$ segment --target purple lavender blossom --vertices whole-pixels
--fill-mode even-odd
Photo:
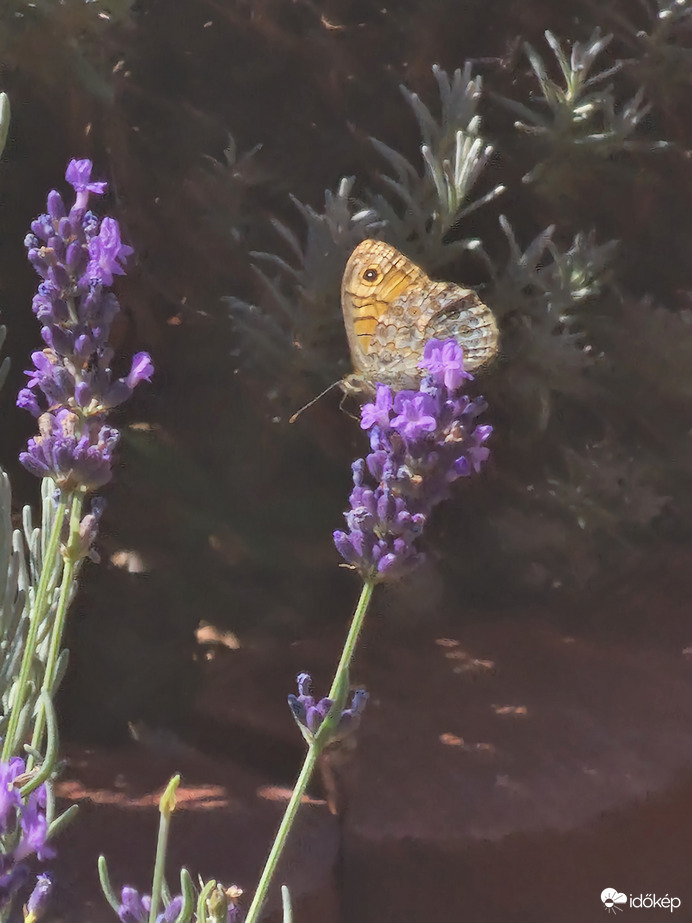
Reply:
[[[312,683],[310,675],[306,673],[300,673],[297,678],[299,696],[289,694],[288,699],[289,705],[297,722],[308,730],[310,734],[314,735],[334,704],[332,699],[325,697],[317,702],[310,693]]]
[[[14,894],[25,885],[30,876],[29,861],[34,855],[41,861],[54,857],[54,850],[47,844],[48,826],[46,814],[46,784],[39,785],[23,802],[19,790],[26,771],[25,761],[17,756],[6,762],[0,764],[0,909],[9,905]],[[37,893],[35,899],[40,900]]]
[[[75,189],[75,199],[69,211],[57,190],[48,195],[47,212],[33,221],[25,242],[28,258],[42,280],[33,301],[33,310],[42,325],[43,350],[33,353],[26,387],[19,394],[17,404],[38,418],[39,435],[31,439],[20,459],[27,469],[40,477],[51,477],[62,490],[97,490],[110,480],[118,432],[106,424],[106,412],[127,400],[141,381],[150,380],[154,370],[148,353],[137,353],[128,374],[115,380],[110,367],[115,354],[108,344],[112,324],[120,309],[116,296],[109,289],[115,275],[122,275],[133,249],[122,242],[118,221],[109,217],[100,219],[87,209],[90,195],[103,195],[108,184],[91,180],[92,165],[90,160],[71,160],[65,178]]]
[[[465,380],[472,380],[473,376],[464,370],[463,363],[463,350],[454,339],[450,338],[446,341],[430,340],[425,344],[423,360],[419,363],[419,367],[427,370],[437,386],[443,386],[449,391],[455,391],[459,389]]]
[[[121,891],[121,901],[118,911],[118,916],[121,923],[148,923],[151,905],[151,899],[149,895],[142,895],[135,889],[129,886],[124,886]],[[174,923],[179,915],[183,905],[183,899],[180,895],[171,899],[167,906],[156,918],[156,923]]]
[[[121,900],[118,912],[118,917],[121,923],[147,923],[149,916],[151,901],[149,895],[140,895],[137,890],[129,886],[123,886],[121,893]]]
[[[318,731],[333,705],[333,699],[325,697],[316,702],[310,692],[312,681],[310,675],[306,673],[300,673],[297,678],[299,696],[290,694],[287,699],[294,717],[307,739],[311,740]],[[357,690],[353,696],[350,708],[344,710],[330,738],[332,743],[342,739],[356,730],[368,699],[368,693],[364,690]]]
[[[0,763],[0,835],[4,835],[11,829],[15,829],[17,814],[21,807],[21,795],[15,782],[19,776],[25,772],[25,761],[20,757],[13,757],[9,761]]]
[[[15,863],[11,854],[7,855],[0,853],[0,910],[8,907],[11,903],[15,894],[24,887],[30,877],[30,871],[27,864],[23,863]]]
[[[84,558],[88,557],[93,563],[100,564],[100,557],[94,545],[98,533],[99,523],[106,506],[106,502],[104,498],[98,497],[91,498],[90,511],[84,516],[80,522],[77,540],[79,544],[79,557]]]
[[[77,160],[73,159],[69,164],[66,171],[66,179],[73,187],[78,196],[90,193],[98,195],[105,194],[108,185],[104,182],[91,182],[92,161],[86,159],[82,160]],[[81,207],[85,207],[88,199],[84,199]]]
[[[49,904],[53,885],[52,879],[50,875],[43,873],[37,876],[35,885],[27,902],[25,909],[25,923],[34,923],[39,920],[44,916]]]
[[[87,269],[87,277],[99,284],[108,286],[113,284],[113,274],[125,274],[123,264],[133,252],[132,248],[122,243],[120,237],[120,230],[118,222],[114,218],[106,217],[101,222],[99,233],[89,240],[88,250],[90,259]]]
[[[227,923],[243,923],[245,916],[245,912],[239,902],[243,892],[238,886],[232,886],[226,890],[226,896],[228,900]]]
[[[96,490],[110,481],[112,459],[119,437],[118,431],[106,425],[101,426],[99,418],[84,422],[74,413],[64,408],[55,414],[45,413],[39,417],[39,435],[29,440],[26,452],[20,453],[19,460],[28,471],[40,477],[51,477],[62,490],[70,491],[81,487],[86,490]]]
[[[463,369],[463,350],[453,338],[446,341],[429,340],[419,366],[427,371],[418,391],[406,390],[394,394],[388,386],[377,385],[375,400],[361,408],[361,428],[369,433],[371,453],[353,463],[353,488],[350,498],[350,509],[344,514],[348,531],[334,531],[334,540],[337,549],[347,563],[359,571],[363,579],[379,581],[395,579],[402,576],[421,560],[417,541],[434,506],[449,496],[452,481],[479,471],[490,454],[485,444],[493,429],[488,425],[476,425],[476,419],[487,407],[482,398],[472,399],[460,391],[465,382],[473,377]]]

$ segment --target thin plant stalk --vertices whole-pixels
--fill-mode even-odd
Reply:
[[[7,761],[15,752],[17,742],[15,740],[21,715],[26,701],[28,684],[36,649],[39,628],[49,605],[56,560],[59,553],[60,535],[68,500],[62,493],[55,512],[48,544],[42,563],[41,574],[34,601],[20,672],[1,755],[2,761]]]
[[[180,775],[176,775],[170,781],[160,800],[160,821],[154,871],[152,885],[149,923],[155,923],[162,896],[167,846],[170,829],[171,816],[176,804],[175,794],[180,783]]]
[[[375,585],[373,581],[368,580],[364,582],[360,597],[354,613],[348,633],[329,693],[329,698],[335,698],[343,683],[343,678],[348,672],[369,605]]]
[[[309,745],[302,768],[285,811],[261,876],[246,918],[245,923],[257,923],[279,861],[285,847],[289,833],[327,737],[318,734]],[[347,680],[350,665],[370,602],[375,583],[368,579],[363,585],[360,597],[352,618],[349,630],[329,694],[335,701],[331,712],[339,712]]]
[[[41,691],[52,699],[55,690],[53,690],[68,608],[76,571],[80,557],[78,543],[82,509],[85,495],[80,491],[73,494],[70,511],[69,535],[66,547],[62,577],[58,603],[52,628],[48,655],[45,667],[43,682]],[[39,752],[45,727],[45,708],[39,708],[36,716],[31,744],[32,750]],[[31,755],[27,761],[27,768],[30,768]]]

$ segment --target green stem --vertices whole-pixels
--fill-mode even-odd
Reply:
[[[84,493],[78,492],[73,495],[70,512],[69,535],[67,544],[58,603],[51,631],[50,643],[45,668],[41,692],[52,698],[55,692],[53,688],[58,660],[60,654],[67,612],[76,569],[80,558],[78,543],[82,508],[84,500]],[[36,715],[31,745],[32,749],[40,751],[46,721],[45,708],[40,707]],[[27,760],[27,770],[33,762],[31,755]]]
[[[0,759],[5,762],[16,753],[17,745],[16,737],[20,719],[27,697],[29,680],[35,655],[39,628],[49,605],[52,588],[51,583],[59,550],[60,535],[68,500],[61,494],[55,513],[48,544],[42,563],[41,573],[30,616],[30,625],[26,640],[19,676]]]
[[[297,781],[285,811],[261,876],[246,918],[244,923],[257,923],[270,885],[296,815],[323,747],[317,740],[313,739],[309,747]],[[337,692],[343,688],[344,679],[347,675],[375,584],[367,580],[363,586],[360,597],[352,618],[349,630],[329,694],[329,698],[335,698]]]
[[[170,829],[171,817],[176,801],[175,794],[180,783],[180,776],[176,775],[170,781],[160,801],[160,821],[151,894],[151,901],[149,917],[149,923],[155,923],[161,902],[161,898],[163,887],[168,838]]]
[[[290,799],[287,806],[252,901],[245,923],[256,923],[266,898],[267,892],[285,845],[287,838],[313,771],[316,765],[320,752],[317,746],[313,743],[308,748],[302,768]]]
[[[365,581],[355,610],[353,615],[348,633],[329,693],[329,698],[335,698],[342,682],[342,678],[349,669],[350,665],[375,585],[373,581]]]

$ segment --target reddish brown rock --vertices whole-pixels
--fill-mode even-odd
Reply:
[[[343,777],[348,790],[338,877],[343,918],[361,923],[418,920],[549,923],[583,923],[604,913],[599,894],[609,886],[629,894],[680,896],[684,908],[692,903],[689,858],[692,848],[692,669],[686,649],[692,634],[684,567],[671,566],[662,599],[660,570],[636,593],[613,591],[597,613],[526,612],[506,618],[467,614],[463,627],[457,618],[401,632],[391,614],[384,623],[376,610],[370,617],[352,675],[353,684],[366,685],[371,695],[356,755]],[[342,638],[336,636],[292,645],[289,649],[231,651],[210,665],[201,707],[214,722],[254,741],[253,756],[267,770],[272,741],[287,756],[295,733],[284,712],[284,696],[299,669],[310,670],[321,695],[329,681]],[[244,688],[254,691],[250,708]]]
[[[692,902],[692,672],[688,569],[682,559],[641,574],[636,589],[615,590],[590,612],[527,611],[499,617],[488,613],[450,613],[406,630],[396,619],[396,594],[382,593],[368,619],[352,675],[354,685],[365,685],[371,693],[356,752],[336,772],[346,795],[340,823],[327,812],[317,778],[283,873],[296,898],[296,922],[327,923],[341,919],[363,923],[416,923],[428,917],[444,923],[578,923],[605,918],[600,893],[609,886],[625,893],[679,897],[684,911]],[[173,771],[183,771],[184,782],[174,820],[170,862],[252,890],[305,749],[284,699],[300,670],[312,672],[317,695],[326,692],[346,628],[286,646],[267,639],[236,649],[222,644],[207,665],[193,730],[206,757],[185,749],[166,757],[141,747],[105,753],[73,753],[60,795],[83,805],[79,821],[61,839],[58,867],[68,919],[81,922],[80,907],[97,923],[111,919],[99,894],[94,865],[98,852],[106,852],[114,881],[146,886],[155,843],[158,795]],[[649,910],[647,920],[669,919],[670,910]]]
[[[375,651],[367,650],[360,667],[376,697],[361,734],[356,783],[352,788],[344,842],[343,903],[346,918],[381,923],[419,920],[424,915],[442,921],[585,923],[603,912],[599,893],[608,886],[630,894],[676,895],[689,907],[692,897],[688,863],[692,842],[692,825],[686,822],[692,803],[692,676],[682,654],[564,634],[539,621],[476,623],[444,638],[430,636],[395,652],[399,671],[378,672],[369,665]]]

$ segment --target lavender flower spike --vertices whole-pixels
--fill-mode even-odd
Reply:
[[[118,910],[118,917],[121,923],[148,923],[151,906],[151,897],[147,895],[141,895],[136,889],[129,886],[124,886],[121,891],[120,904]],[[179,895],[172,898],[165,909],[156,915],[156,923],[175,923],[183,906],[183,898]]]
[[[115,295],[109,290],[115,275],[122,275],[133,249],[122,241],[118,222],[109,216],[101,219],[87,209],[90,196],[106,193],[107,183],[91,180],[92,163],[88,160],[72,160],[65,174],[76,193],[69,211],[58,191],[49,193],[46,213],[34,220],[25,241],[28,258],[41,279],[32,307],[41,325],[45,348],[32,354],[33,369],[29,369],[27,386],[20,392],[17,403],[38,418],[39,435],[30,440],[19,461],[36,476],[52,478],[63,491],[94,491],[108,482],[112,475],[113,456],[120,434],[106,423],[106,412],[128,399],[139,382],[150,380],[154,370],[148,353],[137,353],[126,376],[115,378],[111,368],[114,354],[108,343],[112,323],[121,309]]]
[[[317,732],[334,704],[332,699],[325,697],[317,702],[310,694],[312,682],[310,675],[306,673],[300,673],[297,678],[299,696],[289,694],[288,702],[294,717],[306,739],[310,742]],[[368,699],[368,693],[361,689],[354,693],[350,708],[343,711],[335,728],[330,737],[330,743],[335,743],[356,730]]]
[[[363,406],[360,425],[369,434],[371,453],[353,463],[353,489],[350,496],[350,509],[344,513],[348,530],[334,532],[334,544],[346,563],[359,571],[363,579],[377,582],[396,579],[406,573],[422,559],[417,541],[434,506],[449,496],[451,482],[479,471],[490,452],[484,444],[492,432],[491,425],[476,425],[476,418],[487,408],[482,398],[472,399],[461,390],[465,382],[473,378],[463,368],[463,350],[453,338],[446,341],[429,340],[419,366],[427,371],[418,390],[393,393],[389,387],[378,384],[374,402]]]
[[[47,844],[48,828],[46,813],[46,788],[44,783],[30,793],[24,803],[18,790],[26,779],[26,766],[23,758],[15,757],[7,762],[0,763],[0,912],[10,904],[15,893],[26,884],[30,876],[29,860],[35,856],[40,862],[51,858],[55,851]],[[33,900],[36,908],[36,920],[41,907],[41,894],[49,890],[49,885],[40,879],[48,876],[40,876],[29,903]]]

